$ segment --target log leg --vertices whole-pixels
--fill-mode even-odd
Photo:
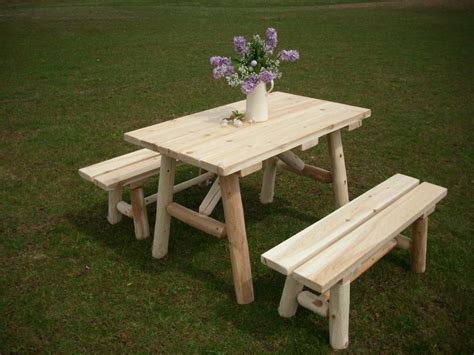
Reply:
[[[260,197],[261,204],[265,204],[273,202],[276,175],[278,158],[271,158],[264,161],[264,170],[261,190]]]
[[[108,212],[107,219],[110,224],[115,224],[121,221],[122,217],[122,215],[116,207],[119,202],[122,201],[122,187],[117,187],[117,188],[113,190],[108,192]]]
[[[283,291],[278,310],[280,316],[287,318],[294,316],[297,310],[298,306],[297,296],[303,289],[304,285],[299,282],[292,277],[287,275]]]
[[[199,207],[199,213],[203,214],[207,216],[211,215],[221,198],[221,193],[219,179],[217,178],[214,182],[209,191],[208,194],[207,194]]]
[[[331,133],[327,135],[328,142],[329,152],[331,159],[332,170],[333,178],[333,188],[336,208],[338,208],[345,204],[349,202],[348,188],[347,181],[346,169],[340,130]]]
[[[254,301],[253,285],[252,280],[250,261],[245,226],[244,214],[240,192],[239,179],[237,173],[232,175],[219,177],[224,211],[226,228],[229,244],[232,267],[234,286],[238,304],[247,304]]]
[[[421,217],[413,223],[413,238],[411,248],[411,270],[417,273],[421,273],[425,272],[426,268],[427,241],[428,227],[428,217]]]
[[[148,238],[150,235],[149,225],[146,205],[144,197],[144,192],[142,186],[134,188],[130,188],[130,194],[132,209],[134,225],[135,233],[136,238],[140,240]]]
[[[350,281],[342,281],[331,287],[331,297],[329,303],[329,329],[331,346],[335,349],[343,349],[347,348],[349,341],[349,321],[350,299]]]
[[[156,218],[152,251],[153,258],[162,258],[167,254],[170,229],[170,221],[171,217],[167,211],[166,206],[172,202],[173,198],[173,187],[175,178],[176,164],[176,160],[165,155],[162,155],[162,158],[160,171],[158,193],[156,213]]]

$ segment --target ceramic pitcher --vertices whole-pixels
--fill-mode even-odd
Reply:
[[[268,108],[267,97],[269,93],[273,90],[274,85],[273,80],[270,83],[270,89],[267,91],[265,83],[260,83],[247,95],[246,104],[246,109],[245,116],[247,120],[252,120],[255,122],[263,122],[268,120]]]

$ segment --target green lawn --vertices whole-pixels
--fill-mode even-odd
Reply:
[[[169,255],[163,260],[151,259],[151,240],[136,241],[130,219],[112,227],[105,221],[107,194],[79,178],[77,168],[137,149],[123,140],[123,132],[240,99],[240,92],[212,79],[208,59],[213,54],[230,54],[232,35],[262,33],[268,25],[278,29],[281,47],[298,48],[302,60],[283,68],[284,76],[275,89],[370,108],[374,114],[361,129],[343,133],[351,196],[357,196],[398,171],[448,188],[449,193],[430,220],[428,271],[424,275],[410,274],[408,253],[400,251],[393,252],[352,285],[350,351],[361,353],[472,353],[474,349],[473,274],[474,195],[473,102],[474,25],[472,8],[437,6],[325,6],[338,1],[270,1],[232,1],[173,2],[92,0],[88,1],[3,2],[0,6],[0,353],[73,352],[197,352],[201,353],[286,352],[316,353],[329,351],[327,321],[301,308],[292,320],[279,318],[277,308],[284,278],[259,262],[260,254],[331,212],[333,205],[330,186],[313,184],[310,180],[283,172],[279,173],[275,203],[261,206],[258,199],[261,171],[242,180],[242,188],[256,296],[252,305],[240,306],[235,303],[227,245],[173,220]],[[198,187],[176,195],[176,201],[196,208],[207,191]],[[311,163],[329,167],[325,142],[302,155]],[[179,170],[178,180],[185,179],[197,170],[185,167]],[[147,192],[156,191],[154,180]],[[215,218],[223,218],[220,206]]]

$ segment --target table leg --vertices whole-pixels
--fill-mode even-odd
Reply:
[[[165,207],[173,201],[173,187],[175,178],[176,164],[176,160],[167,156],[162,155],[161,165],[159,177],[159,182],[156,212],[156,218],[152,251],[153,258],[162,258],[167,254],[170,229],[170,223],[171,217]]]
[[[340,129],[327,135],[329,152],[331,159],[333,182],[333,189],[336,207],[338,208],[345,204],[349,202],[347,179],[344,155]]]
[[[263,162],[264,167],[264,171],[261,190],[260,196],[260,200],[262,204],[273,203],[275,182],[277,169],[277,163],[278,159],[274,157],[269,159],[268,159]]]
[[[250,261],[245,226],[244,214],[240,192],[239,179],[237,173],[232,175],[219,177],[221,188],[222,199],[224,210],[226,228],[229,244],[234,284],[237,302],[240,304],[247,304],[254,301],[253,285],[252,280]]]

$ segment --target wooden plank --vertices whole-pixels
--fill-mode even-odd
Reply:
[[[226,230],[224,224],[212,218],[189,209],[177,203],[173,203],[168,204],[166,208],[168,213],[172,216],[187,224],[208,234],[216,237],[219,239],[226,238]]]
[[[239,150],[232,150],[231,145],[236,145],[242,148],[249,146],[246,142],[252,139],[262,141],[261,137],[282,126],[288,126],[291,124],[301,124],[301,121],[287,121],[290,117],[287,111],[295,106],[289,105],[277,110],[271,109],[271,120],[261,123],[255,124],[251,124],[244,122],[242,127],[238,128],[231,126],[224,128],[217,126],[197,133],[185,140],[180,137],[174,140],[170,140],[156,145],[158,150],[177,159],[184,156],[188,163],[196,165],[201,164],[205,169],[207,166],[201,159],[204,154],[218,155],[225,151],[225,154],[236,154]],[[316,105],[333,105],[315,99],[303,98],[307,101],[299,104],[307,110],[314,110]],[[217,172],[213,169],[217,166],[210,164],[209,170]],[[290,112],[294,115],[300,111]],[[253,163],[257,163],[262,160],[258,160]]]
[[[122,155],[118,157],[111,159],[86,167],[79,169],[80,176],[89,181],[94,182],[94,178],[99,175],[105,174],[122,168],[130,164],[138,162],[161,155],[159,153],[146,149],[142,149],[126,154]]]
[[[448,190],[439,186],[424,182],[398,199],[367,221],[349,233],[343,238],[331,245],[297,268],[291,275],[307,286],[319,292],[324,292],[330,288],[337,282],[352,272],[353,268],[367,258],[377,247],[386,243],[395,237],[425,213],[426,210],[430,209],[446,196]]]
[[[304,140],[302,140],[300,148],[301,151],[305,151],[319,144],[319,137],[313,138],[315,137],[311,137]]]
[[[317,117],[315,117],[314,122],[309,122],[307,125],[301,124],[285,132],[271,132],[267,134],[263,132],[260,136],[267,138],[256,145],[251,144],[254,143],[249,140],[247,145],[241,145],[240,149],[230,148],[239,153],[232,155],[233,154],[224,155],[218,152],[214,155],[204,157],[200,160],[201,165],[218,167],[217,173],[224,175],[230,174],[256,162],[264,160],[301,145],[303,141],[309,138],[317,138],[344,127],[353,119],[354,113],[347,112],[344,114],[341,112],[334,112],[329,114],[318,122],[316,128]],[[331,124],[335,119],[339,119],[335,124]],[[364,113],[359,114],[364,116]]]
[[[181,141],[189,145],[191,136],[192,141],[201,138],[210,138],[209,134],[225,134],[227,130],[220,128],[220,123],[222,119],[229,116],[233,110],[244,111],[246,100],[240,101],[195,113],[154,125],[129,132],[124,135],[125,140],[135,144],[142,145],[141,143],[148,142],[153,145],[161,146],[173,143],[179,145]],[[269,104],[273,107],[280,102],[284,103],[289,100],[283,93],[276,92],[269,95]]]
[[[270,119],[264,123],[254,124],[246,124],[239,128],[231,127],[223,128],[218,124],[223,117],[238,106],[243,105],[244,101],[223,106],[177,119],[172,124],[168,122],[127,133],[125,136],[128,141],[157,150],[182,161],[222,175],[229,175],[235,172],[240,171],[290,149],[307,144],[315,144],[319,137],[338,129],[345,127],[370,115],[370,110],[362,108],[285,93],[276,92],[269,95]]]
[[[352,201],[346,205],[273,248],[262,255],[261,260],[266,265],[275,270],[287,275],[300,265],[304,263],[323,250],[363,223],[403,195],[414,188],[419,184],[419,180],[411,177],[400,174],[396,174],[367,192]]]
[[[224,117],[228,117],[232,110],[237,110],[235,106],[230,107],[227,105],[225,109],[220,111],[218,115],[195,114],[188,122],[179,126],[179,130],[175,130],[175,132],[169,132],[165,135],[158,135],[146,136],[141,139],[154,143],[158,146],[168,148],[175,151],[183,152],[199,145],[203,143],[207,143],[215,138],[222,137],[232,136],[245,128],[246,132],[253,131],[262,131],[262,124],[250,124],[245,121],[243,127],[238,128],[231,125],[224,128],[219,124]],[[272,95],[269,97],[270,113],[273,119],[277,119],[288,110],[296,107],[304,103],[314,105],[315,99],[305,98],[302,97],[297,99],[289,98],[278,99],[279,96]]]
[[[250,155],[263,152],[269,149],[273,149],[292,140],[305,138],[315,131],[336,124],[341,120],[351,119],[356,113],[346,106],[329,102],[315,103],[309,102],[302,110],[286,111],[279,117],[271,117],[268,121],[233,130],[231,135],[216,137],[210,141],[203,140],[200,144],[190,144],[187,149],[176,148],[172,145],[167,146],[170,152],[183,156],[190,156],[198,160],[216,163],[223,159],[230,162],[242,160],[242,156],[246,157]],[[276,155],[300,145],[300,143],[291,148],[282,147]]]
[[[397,242],[393,239],[388,242],[378,249],[369,257],[365,260],[359,268],[357,268],[351,276],[351,282],[355,281],[359,277],[376,263],[397,246]]]
[[[115,187],[129,184],[135,181],[142,180],[148,177],[158,174],[161,164],[162,157],[159,155],[141,161],[135,162],[116,170],[96,176],[94,179],[95,184],[107,191],[115,188]]]
[[[239,171],[239,175],[240,177],[244,177],[249,175],[262,169],[263,164],[264,163],[260,162],[259,163],[249,166]]]

